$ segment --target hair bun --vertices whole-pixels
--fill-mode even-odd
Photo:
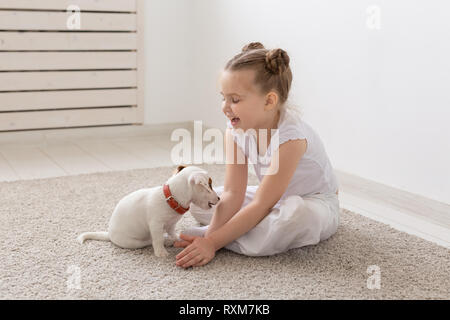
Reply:
[[[259,42],[252,42],[246,45],[242,48],[242,52],[244,52],[255,49],[264,49],[264,46]]]
[[[274,49],[270,50],[266,53],[266,69],[270,72],[274,74],[280,75],[285,71],[288,69],[290,60],[288,55],[287,52],[279,48],[278,49]]]

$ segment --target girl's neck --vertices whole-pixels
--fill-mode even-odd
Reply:
[[[278,128],[278,124],[281,116],[281,113],[279,109],[278,109],[275,114],[275,115],[272,119],[268,121],[269,122],[262,127],[266,129],[270,132],[270,129],[276,129]]]
[[[275,129],[279,128],[278,127],[278,125],[281,115],[281,111],[279,110],[277,110],[276,115],[274,118],[274,122],[272,127],[270,128]]]
[[[278,125],[281,115],[281,111],[278,109],[276,112],[275,116],[271,122],[267,125],[264,126],[264,127],[267,131],[267,145],[269,145],[271,140],[271,129],[278,129]],[[259,130],[256,130],[256,135],[258,144],[259,146]],[[259,153],[259,149],[258,147],[258,151]]]

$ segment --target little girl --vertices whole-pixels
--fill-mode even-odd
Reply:
[[[308,124],[301,120],[295,109],[286,103],[291,85],[292,77],[287,53],[281,49],[266,50],[259,41],[247,45],[226,64],[220,79],[224,101],[222,109],[228,119],[225,140],[226,168],[225,185],[214,189],[221,199],[217,205],[208,211],[191,204],[190,211],[193,217],[204,226],[185,231],[180,235],[181,241],[175,242],[175,247],[186,247],[176,257],[176,264],[182,267],[201,266],[213,259],[216,251],[223,247],[238,253],[251,256],[273,255],[294,248],[316,244],[328,238],[336,232],[339,222],[338,182],[320,137]],[[247,186],[249,159],[253,165],[259,181],[259,186]]]

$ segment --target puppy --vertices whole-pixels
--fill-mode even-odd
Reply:
[[[108,232],[88,232],[80,234],[77,239],[81,244],[87,239],[110,241],[119,247],[132,249],[141,248],[152,244],[156,256],[165,258],[168,254],[164,246],[164,230],[173,238],[177,238],[175,231],[176,224],[189,208],[191,202],[206,210],[217,204],[220,199],[212,187],[212,181],[205,170],[194,166],[178,166],[176,172],[163,186],[141,189],[131,193],[120,200],[114,210],[109,222]]]

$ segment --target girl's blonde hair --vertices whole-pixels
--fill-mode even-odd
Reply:
[[[292,73],[289,65],[290,59],[286,51],[280,48],[268,50],[259,42],[251,42],[243,47],[240,53],[236,55],[226,63],[224,70],[234,71],[246,69],[247,70],[252,70],[255,72],[254,85],[258,87],[263,94],[275,89],[279,96],[280,105],[293,110],[300,114],[300,110],[296,108],[293,104],[287,103],[292,81]]]

